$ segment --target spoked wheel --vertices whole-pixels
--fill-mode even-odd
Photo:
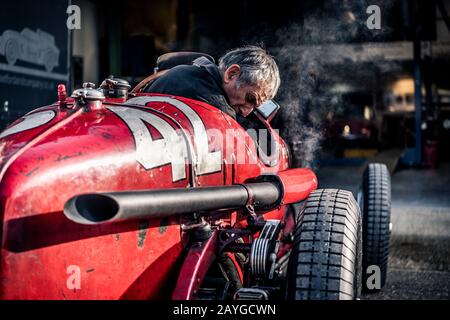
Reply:
[[[385,164],[373,163],[368,166],[364,173],[362,188],[358,197],[360,206],[363,213],[363,290],[366,292],[375,292],[381,289],[386,282],[389,252],[390,230],[391,200],[391,189],[390,174]],[[379,281],[372,277],[376,271],[374,266],[379,268]]]
[[[329,189],[320,189],[311,193],[304,205],[297,220],[293,246],[288,267],[287,300],[343,300],[355,299],[360,295],[362,246],[360,215],[359,208],[351,192],[343,190]]]
[[[197,300],[232,300],[235,292],[242,287],[237,268],[231,259],[227,254],[223,254],[216,259],[209,269],[197,292],[196,297]]]

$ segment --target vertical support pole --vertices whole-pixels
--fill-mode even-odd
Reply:
[[[117,1],[113,1],[113,3],[107,6],[108,8],[108,26],[109,34],[108,32],[109,52],[109,73],[116,76],[121,74],[121,24],[120,26],[121,18],[121,4]]]
[[[67,92],[72,92],[72,91],[74,87],[74,83],[73,68],[72,69],[73,63],[72,59],[73,53],[73,30],[67,28],[67,39],[68,43],[67,44],[68,48],[67,53],[67,71],[68,77],[66,83]],[[68,0],[67,3],[67,7],[71,6],[72,4],[72,0]]]
[[[414,76],[414,92],[415,114],[415,145],[414,156],[416,165],[422,163],[422,106],[421,83],[421,27],[419,22],[418,11],[418,4],[416,3],[414,14],[414,29],[415,31],[413,45],[413,54]]]
[[[422,161],[422,130],[421,126],[422,122],[422,106],[421,83],[420,56],[421,52],[421,47],[420,40],[416,37],[414,41],[414,78],[414,91],[415,113],[415,163],[419,165]]]

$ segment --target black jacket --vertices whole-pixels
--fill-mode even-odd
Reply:
[[[145,89],[145,92],[150,93],[170,94],[202,101],[214,106],[236,119],[236,113],[230,105],[226,94],[222,87],[222,78],[218,68],[215,64],[206,58],[200,57],[194,61],[193,65],[180,65],[172,68],[165,74],[158,78]]]

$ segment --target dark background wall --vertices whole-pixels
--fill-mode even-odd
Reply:
[[[49,0],[37,1],[26,0],[22,1],[5,1],[1,2],[0,22],[0,128],[15,119],[38,106],[47,104],[56,99],[56,88],[58,83],[68,84],[70,63],[69,52],[69,32],[66,25],[68,1],[53,1]],[[49,66],[50,70],[46,70],[45,62],[52,59]],[[44,32],[48,35],[40,35],[40,31]]]

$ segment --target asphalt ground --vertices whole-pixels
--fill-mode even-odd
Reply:
[[[450,163],[443,163],[437,170],[429,169],[406,168],[397,171],[391,176],[392,190],[392,202],[391,221],[393,225],[391,236],[388,276],[385,286],[379,293],[363,295],[362,299],[378,300],[393,299],[412,299],[416,300],[433,299],[450,299]],[[329,165],[321,168],[316,172],[319,180],[319,188],[335,188],[351,190],[355,195],[361,183],[362,175],[366,164],[358,165]]]

